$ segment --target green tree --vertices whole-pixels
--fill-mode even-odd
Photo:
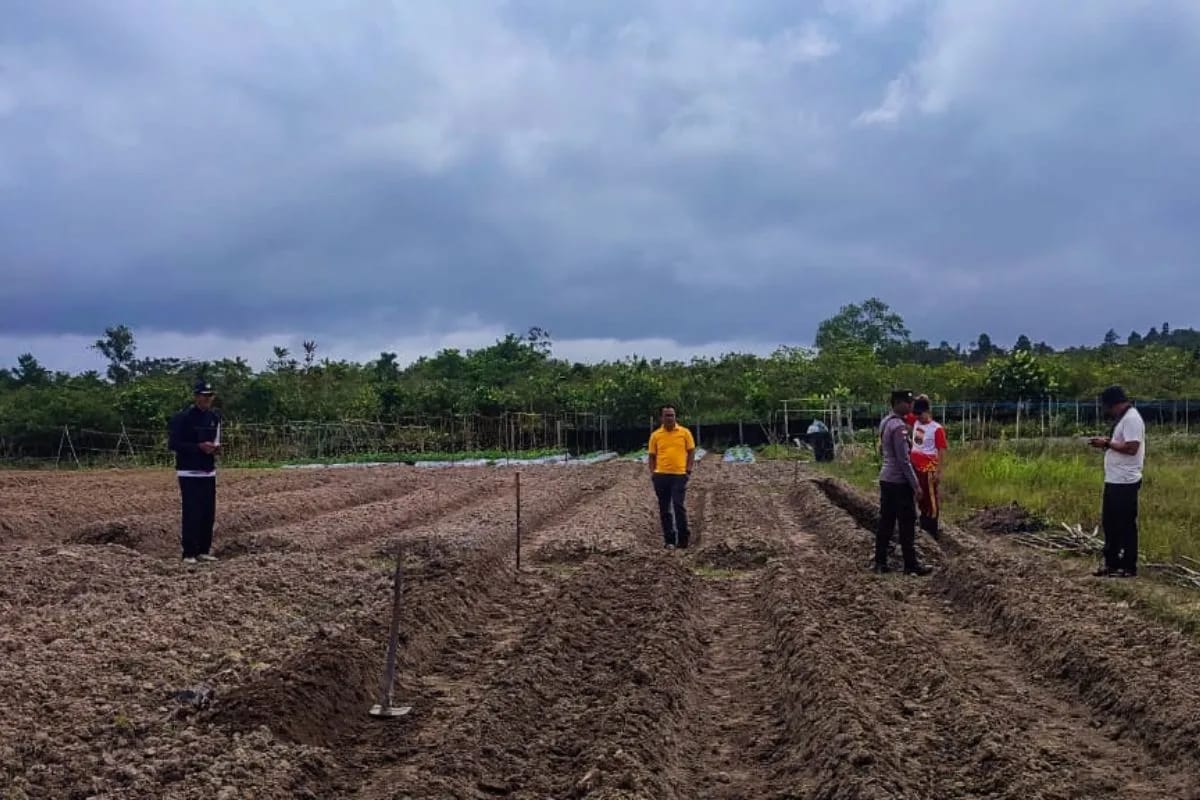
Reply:
[[[36,358],[30,353],[19,355],[16,367],[12,371],[12,379],[17,387],[43,387],[50,384],[50,372],[40,364]]]
[[[846,345],[859,345],[869,348],[877,354],[886,353],[908,344],[910,333],[902,318],[880,299],[872,297],[859,304],[844,305],[836,315],[820,323],[815,338],[815,346],[820,350]]]
[[[986,383],[986,389],[995,399],[1012,400],[1042,398],[1052,395],[1057,389],[1057,380],[1041,359],[1027,351],[1018,351],[1003,359],[993,360],[988,367]]]
[[[96,341],[90,348],[101,353],[108,361],[107,376],[114,384],[123,385],[136,376],[136,345],[132,331],[124,324],[105,328],[104,337]]]

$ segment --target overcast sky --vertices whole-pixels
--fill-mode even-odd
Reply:
[[[316,338],[324,355],[366,359],[387,348],[407,359],[445,346],[475,347],[536,324],[552,331],[559,356],[593,360],[633,353],[674,357],[810,343],[818,322],[844,304],[878,294],[904,315],[917,337],[968,344],[983,330],[1005,345],[1022,333],[1057,344],[1098,342],[1107,329],[1200,325],[1200,3],[1195,0],[1093,0],[1068,4],[1025,0],[511,0],[504,2],[39,0],[4,3],[0,42],[0,365],[28,349],[59,370],[98,367],[101,359],[84,348],[109,324],[130,324],[145,355],[268,357],[270,346]]]

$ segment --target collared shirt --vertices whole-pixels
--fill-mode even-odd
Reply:
[[[915,489],[918,487],[918,480],[911,461],[907,429],[904,418],[892,413],[881,422],[880,429],[880,441],[882,456],[882,464],[879,480],[885,483],[907,483]]]
[[[655,474],[684,475],[687,471],[687,452],[695,450],[695,443],[692,435],[688,429],[678,424],[670,432],[661,426],[652,433],[649,442],[648,453],[656,456]]]

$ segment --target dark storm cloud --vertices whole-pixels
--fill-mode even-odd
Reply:
[[[1021,332],[1059,342],[1097,339],[1107,329],[1195,323],[1194,298],[1166,287],[1195,281],[1197,117],[1192,95],[1200,64],[1200,15],[1188,1],[1134,4],[1110,0],[1052,9],[1031,1],[829,0],[823,4],[709,2],[433,4],[152,3],[27,3],[8,10],[0,34],[0,264],[4,338],[93,333],[114,322],[162,332],[214,331],[248,340],[281,331],[308,331],[367,342],[478,325],[507,329],[542,324],[564,339],[803,342],[839,304],[878,294],[901,310],[918,336],[966,342],[985,329],[1001,342]],[[1146,285],[1119,299],[1134,266],[1145,271]]]

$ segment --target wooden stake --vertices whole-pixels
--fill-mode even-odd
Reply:
[[[521,568],[521,495],[520,472],[518,471],[515,476],[516,518],[515,526],[516,538],[516,570],[519,575]]]

